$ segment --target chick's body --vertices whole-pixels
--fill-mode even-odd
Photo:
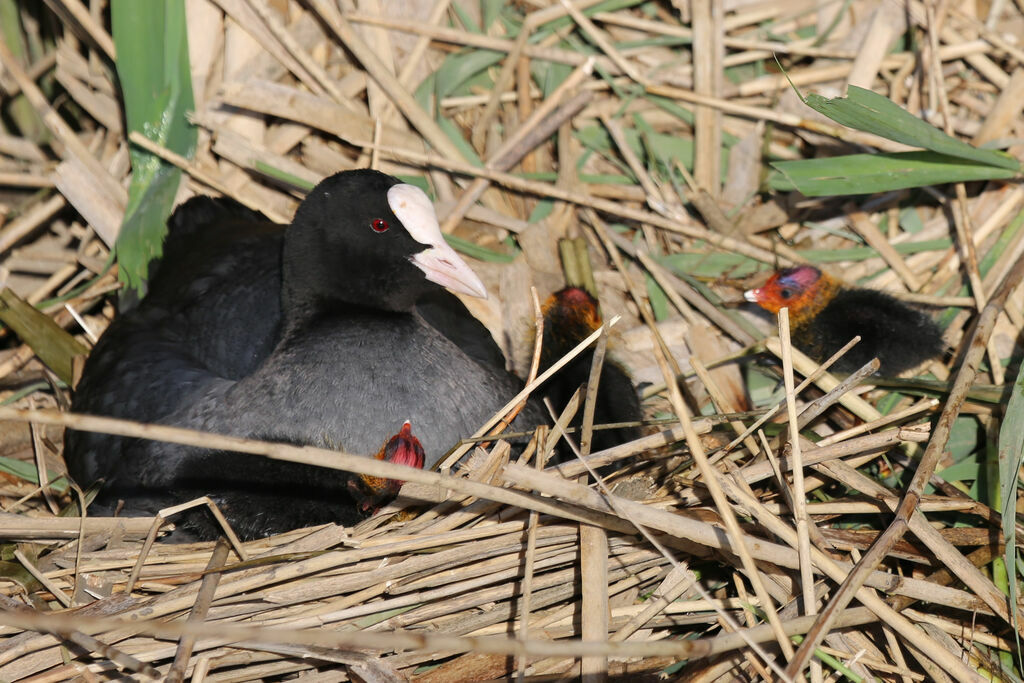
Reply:
[[[545,370],[601,326],[602,322],[597,300],[581,288],[567,287],[550,296],[543,307],[544,321],[544,341],[541,352],[541,367]],[[599,375],[594,417],[595,424],[635,422],[641,419],[642,411],[636,391],[627,373],[613,361],[606,358]],[[594,355],[593,349],[588,349],[566,365],[544,388],[544,394],[559,411],[565,406],[577,389],[589,382]],[[591,451],[604,450],[639,437],[639,430],[635,427],[624,427],[619,429],[594,431]],[[582,424],[582,407],[573,423],[578,426]]]
[[[853,372],[877,357],[880,362],[880,374],[896,375],[940,354],[943,349],[940,328],[930,317],[885,293],[869,289],[844,287],[832,277],[811,266],[801,266],[779,271],[762,287],[746,291],[744,298],[775,314],[785,306],[790,312],[792,342],[799,348],[819,362],[828,358],[858,334],[862,339],[832,367],[839,372]]]

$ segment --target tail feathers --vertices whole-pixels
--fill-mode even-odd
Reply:
[[[177,207],[167,221],[168,232],[163,244],[162,255],[151,260],[149,264],[148,282],[153,282],[160,270],[161,264],[168,258],[187,258],[190,251],[195,245],[195,241],[213,226],[219,226],[222,231],[225,225],[244,224],[254,222],[270,224],[269,219],[259,212],[250,209],[230,198],[197,195]],[[129,302],[127,306],[122,303],[122,312],[132,309],[138,302]],[[171,256],[176,252],[181,252],[175,256]]]
[[[187,239],[212,224],[224,222],[265,222],[269,220],[262,214],[250,209],[230,198],[198,195],[178,206],[168,220],[168,235],[165,248],[178,240]]]

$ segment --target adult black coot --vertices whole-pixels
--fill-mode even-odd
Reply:
[[[461,438],[471,434],[522,386],[504,369],[503,358],[483,328],[445,288],[484,298],[487,290],[469,267],[443,240],[430,200],[421,190],[380,172],[360,170],[339,173],[321,182],[301,204],[290,227],[276,225],[228,200],[191,199],[172,215],[164,256],[140,305],[116,319],[92,351],[73,401],[73,410],[206,430],[226,434],[372,454],[408,419],[430,465]],[[105,479],[98,502],[102,511],[124,500],[124,514],[145,514],[202,495],[211,495],[243,538],[249,538],[319,523],[355,521],[360,515],[348,473],[221,451],[70,431],[65,454],[71,474],[81,485]],[[195,537],[212,535],[208,516],[195,513],[182,521]],[[519,424],[534,424],[543,417],[531,404]],[[410,445],[398,453],[416,452]]]
[[[841,372],[853,372],[877,356],[880,362],[880,374],[896,375],[942,353],[943,347],[940,328],[929,316],[877,290],[845,287],[834,278],[814,267],[806,265],[777,271],[763,287],[745,291],[744,298],[775,314],[783,307],[789,307],[792,341],[799,348],[819,362],[828,358],[858,334],[863,339],[832,367]]]

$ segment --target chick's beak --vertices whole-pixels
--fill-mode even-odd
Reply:
[[[414,255],[411,259],[412,263],[422,270],[428,280],[455,292],[485,299],[489,296],[481,280],[462,258],[446,243],[443,243],[434,245]]]
[[[751,289],[744,292],[744,299],[749,302],[756,303],[760,302],[762,293],[760,288],[755,289]]]

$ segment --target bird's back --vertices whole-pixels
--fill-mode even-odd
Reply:
[[[923,312],[911,308],[885,293],[870,289],[844,288],[838,291],[833,299],[807,324],[794,332],[794,340],[798,345],[809,349],[814,357],[824,360],[857,335],[863,339],[834,366],[841,372],[853,372],[877,356],[880,361],[880,373],[884,375],[896,375],[942,353],[941,331],[932,318]]]
[[[425,301],[423,314],[393,312],[332,300],[282,314],[283,229],[229,203],[203,198],[188,201],[173,216],[166,250],[146,296],[137,307],[115,320],[92,352],[72,406],[77,411],[168,424],[245,437],[342,450],[370,456],[409,419],[426,452],[428,467],[463,437],[468,437],[521,388],[521,382],[504,370],[504,359],[485,330],[452,295],[439,289]],[[348,521],[355,508],[345,494],[350,474],[239,454],[151,441],[69,432],[66,455],[71,473],[82,485],[106,476],[105,499],[125,498],[127,514],[148,514],[173,503],[208,494],[221,504],[242,535],[249,537],[326,521]],[[531,427],[544,419],[534,402],[518,424]],[[204,515],[190,516],[201,536],[211,535]]]
[[[164,255],[155,268],[147,296],[132,309],[115,318],[91,352],[72,400],[73,411],[156,423],[195,400],[214,381],[244,377],[263,360],[274,346],[280,321],[279,285],[281,228],[264,220],[255,224],[247,220],[259,216],[228,200],[197,197],[180,206],[172,216]],[[121,458],[125,438],[68,430],[64,455],[73,476],[83,484],[110,473],[112,463]]]

